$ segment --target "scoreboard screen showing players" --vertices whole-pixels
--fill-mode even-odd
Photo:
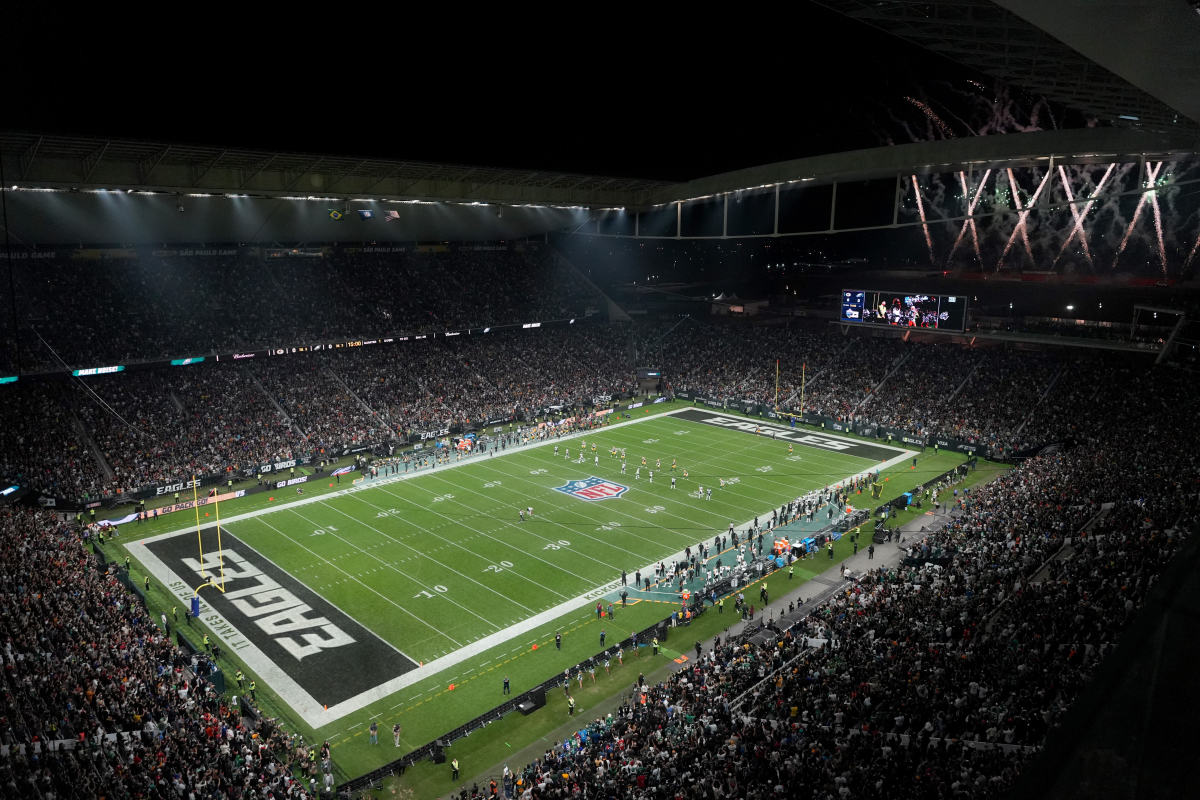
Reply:
[[[960,331],[965,329],[967,298],[960,295],[941,295],[873,290],[843,290],[841,298],[840,317],[841,322],[891,325],[902,327],[933,328]]]

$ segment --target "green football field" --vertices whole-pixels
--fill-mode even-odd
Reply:
[[[130,546],[136,558],[182,602],[208,577],[226,590],[202,589],[205,611],[186,634],[195,641],[203,630],[214,632],[231,656],[264,686],[268,711],[287,718],[306,734],[333,742],[340,769],[353,776],[395,758],[501,703],[501,679],[509,676],[514,696],[598,653],[617,642],[667,616],[680,602],[669,586],[633,589],[634,575],[715,537],[803,494],[875,468],[908,473],[912,485],[963,460],[958,454],[920,456],[920,470],[909,470],[910,451],[822,433],[793,443],[753,433],[756,424],[737,418],[745,429],[704,423],[697,416],[723,416],[689,409],[612,424],[596,431],[522,448],[478,455],[435,469],[363,480],[352,488],[301,497],[284,488],[269,506],[240,514],[236,504],[222,504],[224,560],[218,557],[215,528],[155,535]],[[367,747],[366,726],[376,719],[387,748]],[[392,748],[389,731],[397,721],[403,728],[401,749]],[[622,569],[628,574],[629,606],[620,606]],[[612,447],[626,451],[625,473]],[[712,487],[711,499],[698,494],[699,486]],[[586,440],[585,460],[578,462],[579,446]]]
[[[633,573],[759,515],[804,492],[876,465],[874,461],[806,449],[788,459],[787,445],[736,431],[713,429],[667,417],[580,438],[589,442],[586,462],[577,464],[577,440],[563,441],[556,459],[552,445],[479,460],[456,469],[436,468],[414,477],[320,502],[243,520],[228,526],[233,533],[397,647],[414,660],[431,661],[617,579],[622,569]],[[619,498],[587,502],[554,490],[566,482],[595,475],[631,487]],[[719,480],[736,481],[705,501],[692,496],[698,486],[719,484]],[[608,451],[613,446],[626,449],[626,474]],[[670,459],[678,459],[677,489],[670,489]],[[633,479],[643,455],[649,460],[639,480]],[[523,522],[518,512],[532,506],[533,518]],[[651,483],[649,473],[660,458],[665,461]]]

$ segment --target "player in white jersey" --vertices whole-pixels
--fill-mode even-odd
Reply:
[[[654,473],[653,470],[649,470],[649,482],[652,483],[653,481],[653,477]]]
[[[671,482],[670,486],[671,490],[676,488],[676,479],[673,475],[671,478]]]
[[[594,464],[597,468],[598,466],[598,455],[594,456]]]
[[[635,471],[635,480],[640,480],[640,472],[641,468],[642,467],[638,466]]]
[[[712,491],[711,487],[707,489],[706,490],[706,498],[707,500],[711,500]]]
[[[623,460],[621,463],[621,472],[623,475],[626,474],[626,464]]]

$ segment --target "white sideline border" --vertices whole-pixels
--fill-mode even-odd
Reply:
[[[331,724],[405,688],[473,658],[494,647],[507,643],[620,588],[622,583],[617,579],[536,614],[327,708],[302,687],[280,666],[247,638],[231,623],[201,599],[201,615],[196,619],[204,624],[254,672],[268,684],[306,724],[315,729]],[[366,481],[348,488],[228,517],[222,521],[225,525],[312,503],[324,502],[335,497],[454,468],[462,467],[497,455],[493,450],[490,455],[473,456],[448,465]],[[136,541],[126,545],[132,554],[187,607],[193,592],[191,584],[168,567],[146,546],[150,543],[195,532],[195,528],[183,528]],[[602,428],[568,434],[555,440],[540,439],[500,451],[501,456],[622,427],[674,416],[695,406],[617,423]],[[877,469],[886,469],[906,460],[917,452],[888,445],[877,445],[897,450],[899,455],[848,478],[865,476]],[[703,409],[706,413],[744,421],[751,419],[714,409]],[[754,419],[759,428],[793,431],[787,427]],[[824,438],[861,444],[859,440],[823,433]],[[248,544],[243,543],[256,557],[274,563]],[[685,556],[681,551],[660,561],[679,561]],[[390,648],[395,648],[357,620],[361,626]],[[752,526],[752,518],[736,528],[743,530]],[[649,572],[657,563],[643,566],[642,571]]]

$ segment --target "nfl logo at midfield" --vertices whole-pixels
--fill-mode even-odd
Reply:
[[[554,487],[557,491],[588,501],[596,501],[619,497],[625,493],[629,487],[599,477],[591,476],[585,479],[570,481],[562,486]]]

